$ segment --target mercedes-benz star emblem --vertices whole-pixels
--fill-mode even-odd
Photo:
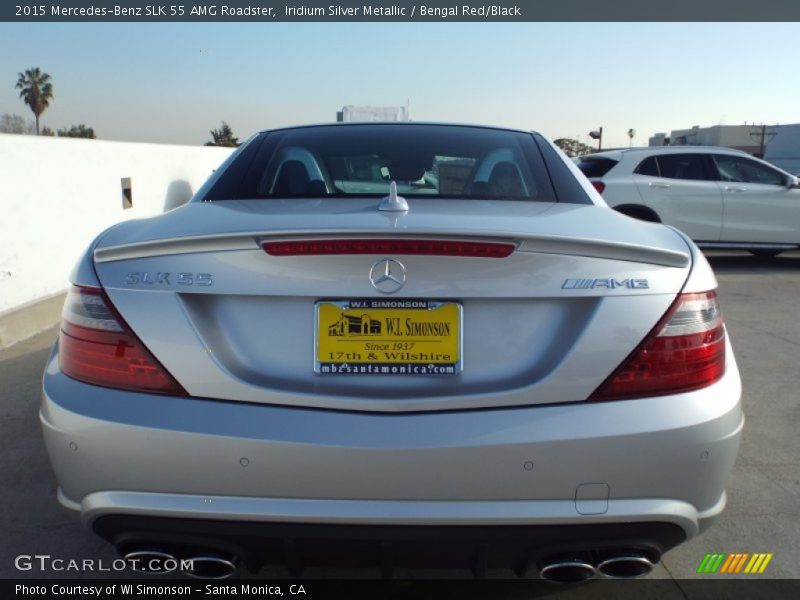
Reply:
[[[378,261],[371,268],[369,276],[372,286],[379,291],[386,294],[393,293],[402,288],[406,280],[406,269],[404,265],[398,261],[393,259],[386,258]]]

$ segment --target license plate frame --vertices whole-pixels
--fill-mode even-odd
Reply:
[[[450,300],[355,298],[351,299],[322,299],[315,302],[314,327],[314,372],[320,376],[339,375],[371,376],[379,375],[412,376],[454,376],[463,372],[463,306],[461,302]],[[369,323],[365,325],[356,317],[360,327],[374,328],[378,321],[381,332],[351,333],[323,331],[322,326],[343,328],[340,323],[348,311],[371,311],[376,318],[369,317]],[[412,321],[410,327],[416,327],[418,333],[448,329],[446,336],[431,335],[426,340],[407,336],[405,329],[393,336],[385,331],[387,318],[404,319],[424,316],[419,325]],[[322,354],[337,346],[357,349],[343,359],[330,355],[328,360],[322,360]],[[367,344],[383,348],[374,352],[374,360],[370,356],[373,350],[367,349]],[[394,349],[393,344],[410,344],[411,348]],[[384,353],[393,352],[399,355],[393,361]],[[330,325],[338,310],[339,319]],[[347,316],[347,327],[354,317]],[[437,316],[443,317],[438,322],[431,319]],[[332,343],[331,338],[342,338]]]

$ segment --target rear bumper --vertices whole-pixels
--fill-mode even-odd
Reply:
[[[531,567],[537,571],[545,563],[557,557],[580,557],[594,565],[608,557],[634,553],[645,556],[655,564],[663,553],[685,540],[685,533],[679,526],[667,522],[579,525],[465,526],[333,525],[327,524],[269,523],[257,521],[227,521],[120,515],[99,517],[93,524],[94,531],[121,551],[121,555],[140,548],[160,548],[179,558],[188,558],[211,551],[217,555],[236,557],[255,573],[264,566],[283,565],[293,574],[300,574],[305,566],[380,568],[388,575],[396,568],[470,568],[476,576],[485,575],[485,569],[513,569],[519,575],[525,575]]]
[[[355,413],[158,396],[107,389],[80,383],[60,373],[55,352],[45,372],[41,418],[46,444],[60,487],[60,499],[65,506],[79,511],[86,525],[105,532],[109,517],[164,518],[161,522],[225,522],[232,529],[244,523],[372,526],[573,527],[660,523],[679,527],[683,539],[696,535],[724,508],[726,484],[736,456],[743,419],[740,404],[741,387],[734,357],[729,351],[727,375],[711,388],[685,394],[638,400],[469,411],[405,414]]]

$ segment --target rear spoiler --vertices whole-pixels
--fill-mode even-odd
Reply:
[[[102,263],[168,255],[239,250],[259,250],[261,242],[268,240],[349,239],[392,239],[400,238],[462,240],[516,244],[516,252],[573,255],[683,268],[690,264],[690,252],[683,252],[655,247],[623,243],[600,239],[536,234],[483,233],[479,236],[457,236],[451,231],[440,232],[404,230],[402,234],[380,234],[362,230],[344,231],[338,229],[334,231],[317,230],[311,231],[272,232],[268,233],[261,231],[173,238],[104,247],[93,250],[95,263]]]

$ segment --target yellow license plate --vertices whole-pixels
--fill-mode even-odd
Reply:
[[[315,371],[320,374],[367,375],[453,375],[460,372],[462,366],[461,305],[457,303],[422,300],[398,300],[364,299],[321,301],[316,304],[316,340]]]

